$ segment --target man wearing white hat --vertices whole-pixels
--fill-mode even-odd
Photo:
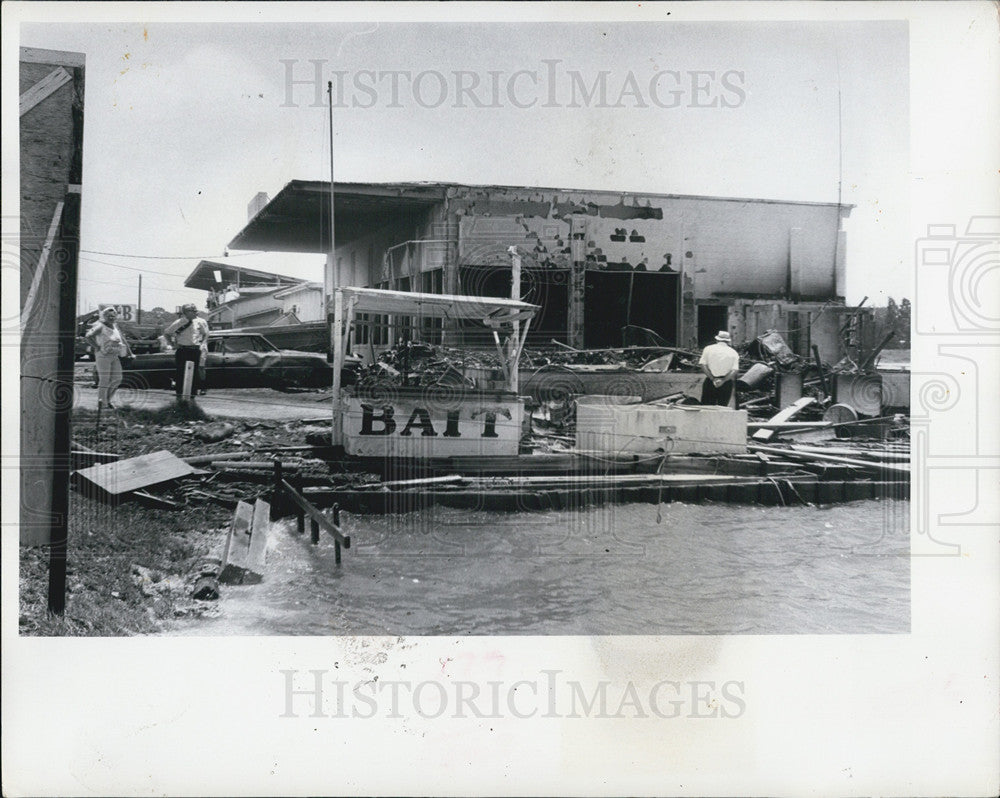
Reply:
[[[182,306],[181,310],[182,316],[164,329],[164,336],[176,345],[175,360],[176,371],[175,378],[175,390],[178,397],[182,395],[185,369],[187,361],[194,362],[192,393],[197,393],[203,386],[199,366],[202,356],[202,346],[207,341],[209,330],[208,323],[197,315],[199,310],[192,302]]]
[[[699,363],[706,378],[703,384],[701,405],[729,406],[733,392],[739,365],[739,354],[730,346],[731,338],[727,331],[720,331],[715,338],[715,343],[704,348]]]

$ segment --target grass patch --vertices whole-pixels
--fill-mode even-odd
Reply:
[[[67,604],[63,617],[48,614],[47,601],[49,556],[47,547],[20,547],[20,608],[19,629],[21,634],[47,636],[117,636],[152,633],[163,628],[163,622],[181,615],[196,615],[215,610],[212,603],[197,602],[190,598],[190,588],[198,575],[197,564],[220,555],[224,536],[219,530],[228,524],[233,511],[210,505],[166,512],[151,512],[135,502],[108,503],[73,490],[71,494],[67,568]],[[156,580],[173,578],[176,590],[143,590],[142,580],[137,578],[137,566],[156,574]]]
[[[140,408],[122,406],[113,411],[104,410],[101,415],[102,423],[111,421],[116,418],[127,421],[131,424],[146,424],[158,426],[166,426],[190,422],[213,421],[214,417],[209,415],[195,402],[184,403],[175,401],[171,404],[157,409]],[[73,413],[73,421],[79,423],[96,420],[98,410],[86,408],[74,408]]]
[[[209,421],[213,419],[196,402],[176,402],[167,406],[153,410],[142,408],[123,407],[118,411],[122,418],[132,423],[138,423],[158,425],[168,425],[196,421]]]

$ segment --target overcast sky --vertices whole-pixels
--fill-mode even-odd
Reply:
[[[674,23],[532,23],[90,24],[23,24],[21,45],[83,52],[86,62],[81,310],[102,301],[135,302],[139,269],[143,272],[143,308],[204,300],[204,294],[183,289],[183,280],[201,257],[218,257],[246,221],[246,205],[258,190],[274,195],[291,179],[328,179],[327,108],[313,106],[314,86],[285,81],[313,79],[318,60],[323,79],[342,85],[335,114],[337,180],[364,182],[426,180],[836,202],[856,205],[846,223],[848,300],[908,295],[912,242],[908,235],[908,55],[906,22],[842,23]],[[322,276],[322,257],[230,252],[230,262],[319,280]]]

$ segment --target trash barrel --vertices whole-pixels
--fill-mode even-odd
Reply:
[[[858,414],[851,406],[841,403],[831,405],[824,413],[823,418],[824,421],[829,421],[835,424],[856,421],[858,420]]]
[[[758,386],[768,377],[773,373],[773,369],[765,364],[761,363],[756,363],[743,375],[737,379],[737,387],[743,390],[753,389]]]

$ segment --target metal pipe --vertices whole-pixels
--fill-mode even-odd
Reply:
[[[335,288],[333,296],[334,306],[333,339],[333,396],[332,445],[337,446],[343,446],[343,421],[342,416],[343,410],[341,394],[341,372],[344,361],[344,354],[342,345],[343,305],[343,291],[339,288]]]

